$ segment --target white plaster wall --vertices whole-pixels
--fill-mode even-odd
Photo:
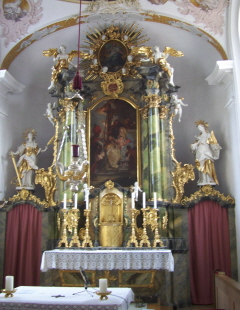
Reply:
[[[235,108],[236,118],[236,125],[233,129],[236,133],[237,138],[231,147],[233,147],[232,151],[234,154],[235,161],[234,172],[232,175],[234,179],[233,189],[235,194],[234,197],[236,201],[235,213],[236,215],[236,226],[237,242],[238,264],[238,274],[240,279],[240,242],[239,244],[240,236],[240,228],[238,223],[240,222],[240,193],[239,189],[240,179],[240,173],[239,175],[240,167],[239,161],[240,155],[240,125],[239,127],[240,121],[240,62],[240,8],[240,4],[238,0],[233,0],[230,4],[228,29],[229,45],[231,49],[231,53],[234,63],[233,73],[234,79]]]
[[[49,93],[44,89],[28,86],[26,86],[24,90],[19,94],[13,94],[8,97],[8,116],[7,121],[5,124],[6,128],[5,131],[10,139],[4,148],[3,152],[4,168],[4,179],[5,193],[4,198],[7,199],[16,194],[15,186],[10,184],[12,178],[15,174],[14,168],[11,160],[8,154],[10,150],[16,151],[18,146],[24,141],[23,134],[24,131],[29,128],[35,129],[37,133],[36,140],[40,148],[44,148],[55,132],[53,127],[44,115],[47,103],[49,100]],[[46,168],[52,164],[52,146],[50,145],[47,151],[39,155],[38,162],[39,168]],[[37,185],[36,189],[38,198],[44,199],[42,188]]]

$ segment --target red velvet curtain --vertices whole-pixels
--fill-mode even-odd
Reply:
[[[14,275],[14,285],[15,287],[23,285],[30,286],[40,285],[41,242],[42,222],[42,213],[31,205],[27,204],[21,204],[23,205],[18,205],[8,212],[7,217],[6,237],[5,252],[5,262],[4,275]]]
[[[225,271],[226,275],[231,276],[230,247],[230,243],[228,219],[228,213],[227,209],[222,207],[215,201],[202,201],[189,210],[188,214],[189,228],[189,242],[190,264],[190,274],[191,292],[192,304],[214,304],[214,283],[213,270],[218,269]]]

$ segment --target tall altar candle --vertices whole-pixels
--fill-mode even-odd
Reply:
[[[74,208],[77,209],[78,199],[78,195],[79,194],[75,193],[74,198]]]
[[[146,208],[146,194],[144,191],[142,194],[142,202],[143,208]]]
[[[133,191],[131,194],[132,210],[133,209],[135,208],[135,195]]]
[[[67,195],[68,194],[64,193],[64,199],[63,204],[63,208],[66,209],[67,199]]]
[[[13,291],[14,285],[14,277],[12,276],[6,276],[5,279],[5,290],[8,291]]]
[[[99,279],[99,292],[102,293],[106,293],[107,291],[107,279]]]
[[[156,192],[152,193],[154,194],[154,209],[157,209],[157,193]]]

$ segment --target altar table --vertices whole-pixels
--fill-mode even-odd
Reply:
[[[97,288],[92,288],[85,291],[84,289],[77,287],[48,287],[26,286],[20,286],[11,298],[6,298],[4,293],[0,293],[0,310],[31,310],[35,309],[52,310],[100,310],[127,310],[129,305],[134,299],[134,294],[130,288],[108,288],[112,293],[109,295],[107,300],[100,300],[100,296],[96,294]]]
[[[74,270],[79,270],[80,266],[85,270],[155,270],[164,269],[170,271],[174,271],[174,262],[171,250],[164,249],[138,250],[89,250],[55,249],[50,251],[45,251],[42,256],[41,271],[45,272],[49,269]]]

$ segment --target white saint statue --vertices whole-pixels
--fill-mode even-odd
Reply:
[[[219,184],[215,170],[214,163],[215,160],[219,159],[219,155],[220,153],[221,147],[218,143],[212,130],[210,134],[207,130],[208,124],[202,120],[198,120],[196,124],[200,132],[200,134],[196,136],[196,142],[190,145],[191,149],[196,156],[195,162],[196,166],[199,171],[199,179],[197,183],[198,186],[209,185],[214,185]]]
[[[47,146],[42,150],[35,141],[35,137],[36,133],[35,130],[30,129],[26,131],[26,142],[22,143],[18,148],[19,149],[15,152],[10,151],[10,155],[13,156],[18,155],[19,159],[16,166],[17,166],[17,171],[20,181],[21,179],[21,184],[19,184],[20,186],[16,188],[18,189],[25,188],[31,190],[35,188],[34,180],[35,170],[38,170],[38,167],[36,163],[37,161],[37,157],[41,152],[45,152],[47,150]]]

